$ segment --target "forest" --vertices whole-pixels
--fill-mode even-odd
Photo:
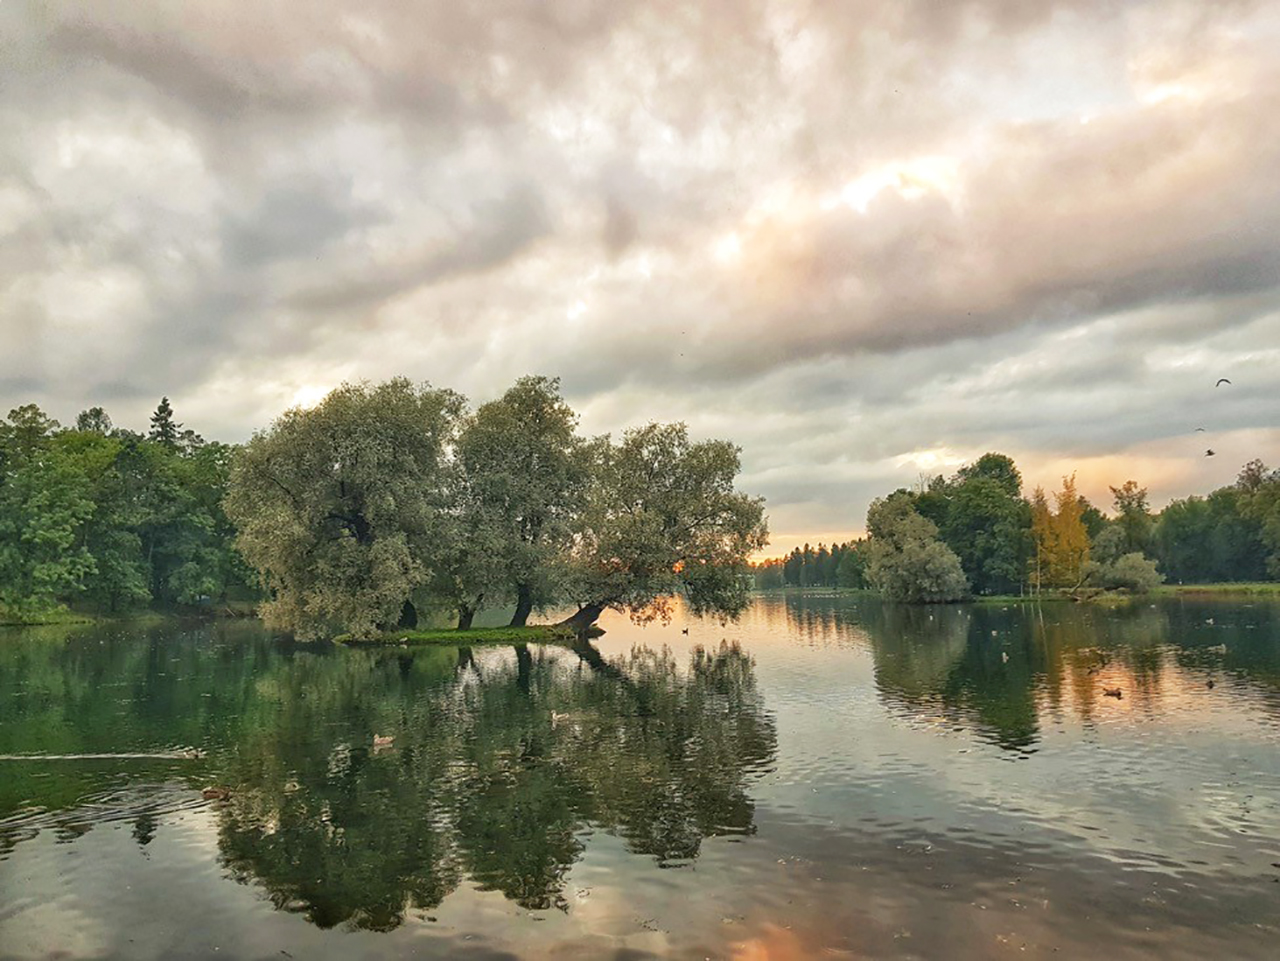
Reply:
[[[935,476],[910,489],[902,488],[872,503],[867,516],[868,537],[830,546],[796,548],[791,554],[754,565],[756,587],[843,587],[875,590],[892,599],[914,601],[956,600],[966,596],[1057,593],[1079,596],[1102,591],[1148,592],[1161,582],[1188,584],[1280,580],[1280,473],[1255,460],[1243,466],[1235,483],[1205,495],[1176,499],[1159,511],[1151,510],[1147,490],[1131,479],[1113,488],[1109,514],[1078,493],[1074,476],[1064,477],[1061,488],[1050,495],[1038,487],[1025,497],[1020,471],[1009,456],[990,452],[950,477]]]
[[[1078,494],[1073,476],[1058,491],[1025,491],[1013,459],[991,452],[949,477],[937,476],[874,501],[866,517],[867,537],[751,565],[749,559],[768,543],[763,501],[736,490],[741,452],[728,440],[692,441],[683,424],[651,424],[614,437],[583,438],[555,379],[525,376],[495,400],[471,409],[460,394],[396,379],[377,385],[342,385],[312,409],[293,408],[242,446],[209,441],[177,421],[167,397],[161,400],[145,433],[116,426],[101,407],[89,408],[65,428],[34,405],[19,406],[0,422],[0,622],[32,622],[67,613],[119,613],[143,608],[207,610],[256,609],[270,626],[307,638],[346,633],[362,638],[416,625],[422,612],[446,613],[464,630],[483,608],[513,607],[512,626],[523,626],[534,611],[573,609],[565,624],[583,629],[611,608],[643,621],[668,615],[672,596],[682,595],[694,612],[730,616],[744,608],[748,587],[841,587],[871,589],[894,601],[929,602],[988,595],[1149,591],[1159,583],[1249,582],[1280,579],[1280,472],[1253,460],[1232,485],[1152,511],[1146,489],[1131,480],[1113,489],[1108,513]]]
[[[210,442],[176,422],[168,399],[162,400],[145,435],[115,427],[100,407],[85,411],[66,429],[32,405],[14,410],[0,426],[0,614],[8,621],[33,621],[64,611],[117,612],[140,607],[224,607],[232,597],[254,598],[267,625],[307,640],[344,634],[361,639],[416,626],[422,611],[449,613],[464,630],[483,607],[514,607],[512,626],[524,626],[533,610],[573,608],[565,627],[587,629],[605,609],[621,610],[640,622],[668,615],[672,596],[681,595],[694,612],[732,616],[745,606],[750,585],[746,560],[768,542],[762,500],[735,490],[740,450],[725,440],[692,441],[684,424],[649,424],[619,437],[583,438],[555,379],[524,377],[497,399],[472,410],[459,394],[398,378],[377,385],[343,384],[313,408],[292,408],[239,448]]]

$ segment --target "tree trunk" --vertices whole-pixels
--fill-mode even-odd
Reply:
[[[403,606],[397,627],[401,629],[413,629],[417,627],[418,622],[418,618],[415,606],[410,600],[406,600]]]
[[[605,602],[585,604],[575,613],[561,622],[559,626],[570,627],[578,631],[584,631],[594,624],[605,608]]]
[[[458,630],[468,630],[471,628],[473,619],[480,607],[484,596],[481,592],[471,604],[459,604],[459,615]]]
[[[532,588],[528,583],[519,583],[517,587],[517,601],[516,608],[509,626],[516,627],[525,627],[533,605]]]

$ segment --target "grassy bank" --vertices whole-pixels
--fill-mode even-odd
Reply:
[[[62,608],[58,608],[39,612],[17,612],[0,606],[0,627],[12,627],[35,626],[89,624],[94,622],[94,618]]]
[[[345,634],[335,638],[335,642],[352,645],[440,644],[472,646],[486,644],[527,644],[572,643],[578,636],[572,629],[556,625],[532,625],[523,627],[510,627],[474,628],[466,630],[451,628],[416,630],[399,630],[382,634],[369,639],[360,639]],[[602,629],[595,627],[587,635],[594,637],[604,633]]]
[[[1280,582],[1228,582],[1226,583],[1196,584],[1164,584],[1155,589],[1154,594],[1158,596],[1201,595],[1267,595],[1280,598]]]

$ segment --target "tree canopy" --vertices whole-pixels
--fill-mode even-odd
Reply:
[[[376,386],[344,385],[311,410],[291,410],[242,449],[233,468],[226,509],[237,526],[241,553],[263,576],[270,596],[262,611],[271,624],[307,637],[343,632],[365,637],[394,626],[422,606],[452,609],[465,629],[481,605],[515,601],[517,624],[534,608],[577,601],[573,626],[588,627],[606,608],[624,611],[639,620],[667,615],[671,595],[682,594],[696,614],[736,615],[746,603],[746,558],[767,541],[762,502],[733,489],[739,466],[739,450],[727,441],[691,441],[683,424],[654,425],[628,432],[619,442],[578,437],[575,414],[561,398],[557,381],[533,377],[520,380],[502,396],[468,415],[459,395],[397,380]]]
[[[345,385],[331,392],[316,408],[288,410],[270,429],[255,435],[236,457],[225,507],[238,529],[237,543],[246,560],[259,571],[270,594],[261,611],[267,623],[309,638],[344,631],[366,636],[397,622],[413,593],[424,586],[459,532],[452,523],[447,450],[455,438],[463,406],[459,395],[397,378],[377,386]]]
[[[65,603],[115,612],[148,603],[189,605],[226,599],[230,593],[251,594],[250,574],[232,546],[232,527],[222,508],[232,450],[224,444],[170,444],[116,427],[103,409],[95,406],[77,415],[75,428],[65,429],[32,404],[13,410],[0,424],[0,615],[20,620],[39,619]]]
[[[749,580],[746,558],[768,542],[762,500],[736,491],[734,483],[740,468],[740,449],[726,441],[691,441],[683,424],[652,424],[627,432],[617,444],[601,438],[591,446],[591,477],[585,505],[569,554],[569,591],[580,607],[570,623],[592,623],[605,608],[624,611],[639,622],[667,615],[667,598],[681,593],[695,614],[737,615],[745,606]]]

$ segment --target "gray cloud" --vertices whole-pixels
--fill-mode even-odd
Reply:
[[[1162,496],[1231,479],[1180,450],[1184,423],[1212,417],[1223,461],[1275,453],[1280,389],[1280,129],[1266,120],[1280,109],[1280,18],[1271,4],[1100,0],[931,2],[491,3],[251,4],[214,0],[196,7],[143,1],[119,9],[80,4],[0,5],[6,73],[0,101],[0,407],[35,399],[66,421],[82,406],[109,399],[116,420],[139,423],[161,392],[174,396],[183,419],[207,434],[241,438],[290,403],[347,378],[410,374],[488,397],[528,370],[560,375],[591,430],[616,430],[652,417],[687,419],[697,432],[730,435],[743,446],[748,483],[769,496],[777,531],[854,531],[870,496],[994,447],[1014,453],[1043,481],[1077,461],[1095,491],[1125,455]],[[1200,377],[1235,373],[1239,390],[1205,396]]]

